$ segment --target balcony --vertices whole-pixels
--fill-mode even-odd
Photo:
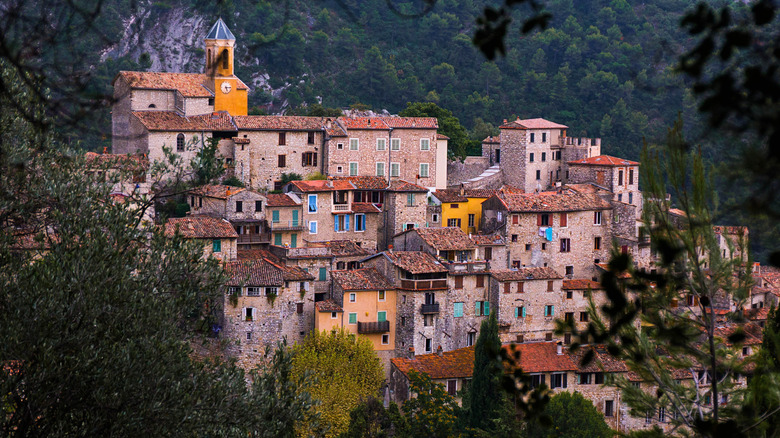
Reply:
[[[440,310],[440,306],[439,303],[434,303],[432,304],[422,304],[421,307],[421,313],[424,314],[438,314]]]
[[[481,261],[459,262],[454,261],[452,262],[443,261],[443,263],[451,273],[483,273],[490,270],[490,263],[486,261]]]
[[[379,321],[375,322],[358,322],[358,334],[367,334],[386,333],[390,331],[389,321]]]
[[[271,231],[292,231],[303,230],[305,227],[303,221],[299,220],[295,221],[292,220],[288,221],[271,222],[270,227]]]
[[[265,233],[261,234],[238,234],[237,244],[255,244],[266,243],[270,242],[270,235]]]
[[[332,212],[337,213],[349,212],[350,210],[350,205],[348,204],[334,204],[332,207]]]
[[[423,280],[405,280],[400,280],[401,289],[412,290],[422,290],[443,289],[447,289],[447,279]]]

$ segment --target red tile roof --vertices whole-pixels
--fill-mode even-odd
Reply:
[[[565,212],[595,210],[604,210],[612,208],[610,203],[595,194],[579,193],[569,191],[565,191],[561,193],[555,192],[527,193],[519,194],[498,194],[499,197],[507,207],[510,212]]]
[[[444,189],[433,192],[432,191],[432,195],[436,197],[440,202],[445,203],[450,203],[467,202],[468,200],[465,196],[461,195],[459,190],[449,189]]]
[[[346,131],[342,128],[336,124],[334,124],[330,127],[326,129],[327,135],[330,137],[346,137]]]
[[[374,176],[344,176],[342,177],[332,177],[333,180],[341,180],[350,182],[359,190],[385,190],[388,186],[388,181],[384,177]]]
[[[382,211],[378,207],[371,203],[358,203],[356,202],[352,204],[352,212],[357,213],[379,213]]]
[[[571,161],[567,164],[574,165],[584,165],[607,166],[613,167],[618,166],[638,166],[641,164],[638,162],[632,161],[607,155],[598,155],[600,156],[591,157],[579,160]]]
[[[487,189],[464,189],[464,195],[468,198],[488,198],[498,192],[497,190]]]
[[[438,251],[458,251],[474,249],[475,245],[468,235],[463,232],[461,228],[457,227],[444,227],[440,228],[417,228],[405,232],[410,233],[416,233],[429,245]]]
[[[431,117],[404,117],[392,116],[390,117],[384,117],[383,120],[389,127],[396,129],[438,129],[438,122],[437,118]]]
[[[334,240],[330,241],[317,243],[320,244],[328,248],[332,256],[364,256],[372,254],[372,252],[357,245],[354,241],[348,240]]]
[[[149,131],[183,131],[188,132],[199,131],[237,131],[229,114],[224,111],[210,114],[184,117],[173,111],[134,111],[133,113]]]
[[[207,79],[207,75],[200,73],[184,73],[150,72],[120,71],[112,83],[121,77],[128,83],[131,88],[138,89],[173,90],[178,90],[184,97],[211,97],[215,95],[203,85]],[[239,81],[239,84],[246,88],[246,85]]]
[[[397,192],[428,192],[428,189],[419,185],[402,180],[393,180],[390,184],[388,191]]]
[[[253,260],[229,262],[225,264],[225,271],[228,277],[225,285],[232,286],[279,286],[283,285],[284,281],[282,270],[263,259],[261,260]]]
[[[250,143],[250,139],[249,138],[237,137],[232,137],[232,141],[236,144],[248,144]]]
[[[258,249],[250,249],[248,250],[238,250],[237,252],[238,260],[242,261],[253,260],[264,260],[282,271],[282,276],[285,281],[295,281],[314,280],[313,276],[303,269],[297,266],[290,266],[285,264],[283,260],[271,252],[266,250]]]
[[[287,194],[278,194],[270,193],[266,195],[267,199],[266,204],[269,207],[291,207],[300,206],[300,203],[292,198]]]
[[[514,270],[491,270],[490,273],[497,281],[519,281],[540,280],[561,279],[563,277],[550,267],[527,267]]]
[[[450,138],[443,134],[439,133],[437,133],[437,140],[449,140]]]
[[[499,127],[502,129],[567,129],[568,127],[564,125],[549,121],[543,118],[525,119],[522,120],[518,118],[517,120],[505,123]]]
[[[351,270],[337,270],[331,272],[334,283],[338,285],[345,291],[364,291],[387,290],[394,288],[383,275],[373,267]]]
[[[500,142],[500,137],[496,136],[489,136],[484,139],[483,139],[482,143],[496,143],[496,144]]]
[[[320,301],[315,303],[315,307],[318,312],[325,312],[329,313],[336,312],[343,312],[343,308],[331,300],[326,300],[324,301]]]
[[[389,130],[390,127],[385,123],[383,117],[339,117],[338,120],[339,124],[348,130],[364,130],[368,129]]]
[[[213,198],[220,199],[227,199],[231,195],[244,191],[246,188],[224,185],[203,185],[205,186],[196,187],[190,190],[190,194]]]
[[[469,236],[476,244],[481,246],[494,245],[503,245],[506,243],[504,237],[498,234],[484,235],[480,235],[477,234]]]
[[[585,290],[590,289],[594,290],[603,289],[603,288],[599,282],[588,279],[570,279],[565,281],[564,279],[562,289],[565,290]]]
[[[302,192],[319,192],[341,190],[355,190],[355,186],[350,181],[340,180],[312,180],[308,181],[293,181],[289,183]]]
[[[614,358],[606,351],[605,347],[601,346],[586,345],[574,352],[568,352],[573,361],[578,365],[578,371],[587,373],[596,372],[621,373],[628,372],[628,367],[621,361]],[[582,360],[584,356],[588,351],[593,351],[593,359],[588,365],[582,366]]]
[[[327,119],[322,117],[296,116],[268,116],[248,115],[246,116],[234,116],[234,120],[237,127],[242,130],[272,130],[277,131],[281,130],[296,131],[320,131],[324,129]]]
[[[397,267],[413,274],[430,273],[435,273],[448,272],[448,269],[444,266],[431,255],[425,252],[413,251],[388,251],[381,253],[385,256]]]
[[[177,230],[182,237],[187,238],[201,239],[220,238],[232,238],[236,239],[238,236],[232,225],[227,221],[222,219],[206,216],[193,216],[195,217],[173,218],[168,219],[165,225],[165,233],[166,237],[172,237]]]

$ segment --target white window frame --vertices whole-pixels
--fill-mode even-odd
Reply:
[[[278,296],[279,292],[278,287],[265,287],[264,292],[266,296],[270,295],[274,295]]]
[[[377,291],[377,298],[379,302],[385,302],[386,300],[387,292],[382,290],[383,291]],[[384,298],[382,298],[382,295],[384,295]]]
[[[349,176],[357,176],[359,172],[359,163],[357,162],[349,162]],[[352,170],[352,167],[354,163],[355,172],[353,174]]]
[[[434,223],[438,223],[439,221],[439,215],[437,214],[432,214],[432,222]]]
[[[597,211],[595,212],[594,221],[594,225],[600,226],[603,222],[603,216],[601,211]]]
[[[353,218],[354,222],[354,231],[357,232],[365,232],[366,228],[366,223],[365,214],[361,213],[356,213]],[[358,216],[362,216],[363,218],[363,224],[364,226],[362,230],[358,230],[357,227],[359,222],[358,220]]]
[[[316,235],[318,231],[318,221],[310,221],[309,224],[309,234]],[[313,232],[312,230],[313,228]]]
[[[355,294],[354,292],[349,294],[349,302],[352,303],[356,302],[356,292]]]
[[[377,162],[376,165],[376,176],[384,177],[385,175],[385,163],[383,162]]]
[[[349,141],[349,150],[352,151],[358,151],[359,149],[359,139],[357,138],[350,138]]]
[[[430,149],[430,139],[426,138],[421,138],[420,141],[420,150],[423,151],[429,151]],[[427,147],[425,146],[426,144],[427,146]]]
[[[315,194],[309,194],[307,198],[307,211],[310,213],[317,213],[318,211],[318,196]],[[311,204],[311,199],[313,198],[314,200],[314,209],[313,212],[310,208]]]
[[[384,138],[377,138],[376,141],[376,150],[379,151],[385,151],[386,149],[386,139]]]
[[[337,319],[338,315],[338,312],[331,312],[331,319]]]
[[[351,312],[348,314],[348,325],[357,325],[357,312]],[[350,317],[351,315],[355,315],[355,322],[353,323],[349,322],[350,321]]]
[[[247,287],[246,297],[258,297],[262,295],[262,288],[260,287]]]
[[[420,178],[426,178],[430,177],[430,167],[429,163],[420,163],[419,170]],[[423,173],[423,167],[427,170]]]
[[[390,177],[400,177],[400,163],[398,162],[391,162],[390,165]]]
[[[400,142],[400,138],[391,138],[390,146],[392,151],[400,151],[400,146],[401,146]]]
[[[381,344],[384,345],[389,345],[389,334],[383,334],[381,338]]]
[[[343,166],[337,166],[336,171],[338,173],[343,173]]]
[[[342,143],[337,143],[337,149],[339,150],[343,150],[344,146],[344,144]]]

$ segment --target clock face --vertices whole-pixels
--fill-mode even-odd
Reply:
[[[226,94],[230,92],[231,88],[231,84],[228,82],[222,82],[221,85],[221,91]]]

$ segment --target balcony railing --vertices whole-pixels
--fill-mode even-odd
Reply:
[[[303,222],[304,221],[299,220],[295,221],[293,220],[288,221],[270,222],[270,229],[273,231],[298,230],[302,230],[305,228]]]
[[[432,304],[422,304],[421,307],[421,313],[424,314],[438,314],[440,310],[440,306],[439,303],[434,303]]]
[[[238,234],[237,244],[253,244],[266,243],[270,241],[270,235],[265,233],[261,234]]]
[[[335,212],[346,212],[350,211],[350,207],[349,204],[334,204],[332,207],[332,211]]]
[[[447,289],[447,283],[446,279],[438,279],[434,280],[402,280],[400,281],[402,289],[411,290],[420,290],[443,289]]]
[[[486,261],[482,261],[460,262],[455,261],[449,262],[446,261],[442,263],[447,267],[450,272],[454,273],[477,272],[482,272],[489,271],[490,267],[490,263]]]
[[[390,331],[389,321],[377,321],[375,322],[358,322],[358,334],[386,333]]]

